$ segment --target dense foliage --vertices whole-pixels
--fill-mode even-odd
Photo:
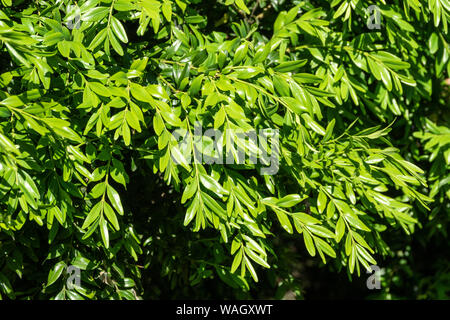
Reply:
[[[306,277],[310,271],[347,276],[346,284],[361,278],[365,286],[366,269],[375,264],[383,269],[382,288],[371,297],[445,298],[450,296],[450,265],[448,257],[450,133],[448,108],[450,104],[448,23],[450,8],[449,0],[336,0],[332,1],[250,0],[203,1],[199,0],[0,0],[0,297],[14,299],[129,299],[152,298],[282,298],[288,291],[301,298],[307,283],[321,279]],[[238,133],[254,131],[268,133],[267,143],[258,144]],[[216,140],[196,132],[199,126],[224,133]],[[81,269],[81,282],[74,287],[70,282],[72,266]],[[238,163],[241,150],[262,161]],[[218,161],[223,149],[236,163]],[[201,161],[191,161],[197,150],[208,156]],[[173,133],[182,128],[184,137],[181,144]],[[263,171],[275,163],[275,171]]]

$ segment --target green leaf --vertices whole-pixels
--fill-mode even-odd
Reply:
[[[128,38],[125,29],[122,24],[118,19],[113,16],[112,16],[110,22],[111,20],[111,26],[114,33],[121,42],[126,43],[128,42]]]
[[[105,41],[107,34],[107,28],[103,29],[97,33],[90,43],[88,47],[89,50],[93,50]]]
[[[288,233],[292,234],[293,232],[292,224],[291,223],[287,215],[279,210],[275,211],[275,212],[279,221],[281,225]]]
[[[92,208],[86,218],[82,226],[82,229],[85,229],[91,225],[100,215],[100,213],[102,209],[102,203],[101,201],[92,207]]]
[[[276,203],[277,206],[285,208],[289,208],[294,206],[300,202],[304,200],[304,198],[302,198],[297,194],[293,194],[285,196],[283,198],[279,199]]]
[[[332,119],[328,124],[325,130],[325,132],[324,136],[322,140],[322,142],[326,142],[327,141],[331,138],[335,124],[335,119]]]
[[[107,16],[110,10],[110,8],[106,7],[95,7],[90,9],[83,13],[81,17],[81,21],[90,22],[96,22],[100,21]]]
[[[56,282],[60,277],[64,270],[66,266],[65,262],[63,261],[61,261],[56,264],[53,267],[50,271],[48,275],[47,286],[49,286]]]
[[[238,7],[239,8],[245,12],[246,14],[250,14],[250,12],[248,8],[245,4],[244,0],[235,0],[235,3]]]
[[[256,272],[253,267],[253,266],[250,261],[246,256],[243,257],[245,264],[245,265],[249,271],[251,275],[255,282],[258,282],[258,278]]]
[[[104,208],[104,212],[106,216],[109,221],[117,231],[120,229],[119,223],[117,219],[117,217],[114,211],[110,205],[106,202],[103,203]]]
[[[245,254],[249,257],[255,262],[266,268],[270,268],[270,265],[262,258],[253,252],[253,251],[246,248],[244,248],[245,252]]]
[[[69,127],[70,123],[64,120],[52,118],[46,118],[42,120],[58,135],[63,138],[65,138],[79,143],[83,143],[83,139],[80,137],[78,133]]]
[[[125,214],[124,213],[120,197],[116,190],[111,186],[109,184],[107,187],[107,192],[108,198],[110,201],[115,210],[121,215]]]
[[[320,135],[325,136],[325,129],[311,118],[308,113],[304,113],[303,112],[302,117],[305,120],[305,124],[311,129],[315,132]]]
[[[301,60],[284,62],[280,64],[275,67],[274,68],[275,71],[284,73],[287,72],[294,72],[292,71],[298,72],[300,68],[306,64],[307,62],[306,58]]]
[[[300,115],[304,113],[304,112],[308,112],[308,109],[297,100],[293,98],[289,97],[283,97],[279,98],[281,99],[286,107],[293,112]]]
[[[311,256],[315,256],[316,251],[315,248],[311,235],[306,231],[304,233],[303,231],[303,236],[305,244],[306,247],[308,251]]]
[[[327,198],[325,193],[321,190],[320,189],[319,194],[317,200],[317,205],[319,212],[320,213],[321,213],[325,210],[327,203]]]
[[[242,43],[236,50],[234,54],[233,63],[235,65],[236,65],[240,62],[246,57],[248,49],[248,44],[246,43]]]
[[[71,264],[72,265],[81,269],[82,270],[87,270],[91,262],[90,260],[82,256],[78,256],[72,259]]]
[[[164,1],[162,5],[162,10],[163,14],[167,21],[170,21],[172,16],[172,6],[170,1]]]
[[[66,215],[64,209],[63,211],[61,210],[57,207],[52,207],[54,208],[50,209],[51,213],[52,214],[57,218],[58,222],[63,226],[66,219]]]
[[[330,238],[334,238],[335,236],[335,234],[326,228],[322,226],[318,225],[308,225],[307,228],[313,233],[321,237]]]
[[[338,244],[344,235],[345,231],[345,223],[343,218],[341,217],[340,217],[337,222],[335,232],[336,237],[336,241]]]
[[[238,251],[233,260],[231,268],[231,272],[234,273],[240,265],[242,260],[243,252],[242,248],[241,250]]]
[[[105,247],[106,248],[108,249],[109,247],[109,234],[107,221],[102,217],[100,217],[99,223],[102,240]]]
[[[69,42],[64,40],[65,41],[62,41],[58,42],[57,47],[58,45],[58,49],[62,56],[68,58],[70,54],[70,51],[71,47]]]
[[[219,195],[227,195],[228,193],[228,191],[223,188],[215,179],[210,176],[205,174],[199,174],[200,180],[203,186],[210,190]]]
[[[108,35],[109,41],[111,45],[118,55],[122,56],[125,54],[121,45],[114,34],[111,30],[112,29],[108,29]]]
[[[336,258],[336,254],[333,248],[326,242],[320,238],[316,237],[314,239],[317,248],[324,252],[329,256],[333,258]]]

